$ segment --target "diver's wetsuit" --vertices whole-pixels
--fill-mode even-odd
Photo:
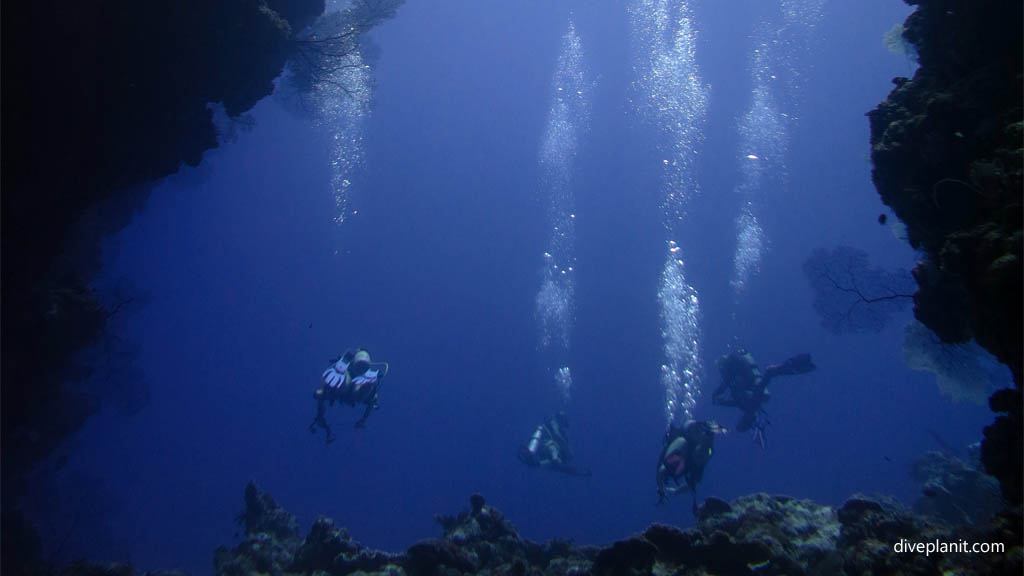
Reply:
[[[713,422],[700,422],[690,419],[681,426],[672,425],[665,434],[656,472],[656,480],[659,497],[658,504],[664,502],[667,496],[675,494],[684,489],[689,489],[693,495],[693,507],[696,514],[696,486],[702,479],[704,470],[712,455],[714,434],[724,431]],[[674,484],[668,486],[670,480]]]
[[[378,407],[378,393],[380,382],[388,370],[388,365],[384,363],[374,365],[369,362],[369,354],[361,349],[354,352],[350,350],[334,362],[322,374],[324,386],[314,392],[314,397],[317,402],[317,413],[309,429],[314,434],[318,427],[325,429],[327,443],[334,442],[334,437],[325,418],[326,403],[334,404],[336,400],[354,407],[357,403],[366,405],[363,415],[354,425],[359,428],[363,428],[371,412]]]
[[[590,476],[592,472],[588,469],[581,469],[571,464],[573,457],[567,436],[568,422],[562,415],[550,418],[542,424],[538,426],[527,445],[520,447],[518,454],[519,459],[529,466],[545,468],[554,470],[575,476]]]
[[[816,369],[809,354],[802,354],[792,357],[781,364],[768,366],[763,374],[750,354],[743,350],[739,350],[720,358],[717,363],[723,381],[713,393],[712,400],[716,405],[737,407],[743,412],[737,424],[737,430],[741,431],[754,430],[755,439],[763,446],[765,444],[764,431],[768,424],[763,408],[771,396],[767,386],[775,376],[803,374]]]

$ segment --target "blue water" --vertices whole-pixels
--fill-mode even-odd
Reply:
[[[732,286],[746,152],[739,127],[754,98],[753,49],[759,33],[782,30],[778,1],[691,2],[695,63],[707,95],[691,150],[682,152],[685,216],[666,216],[666,160],[674,139],[640,111],[645,90],[637,81],[636,30],[626,10],[636,2],[411,2],[371,35],[382,52],[373,64],[373,109],[355,132],[362,142],[346,166],[345,221],[339,225],[330,131],[288,111],[280,98],[267,98],[250,111],[256,126],[206,156],[202,165],[160,182],[128,227],[105,243],[102,286],[123,278],[146,303],[117,321],[120,338],[138,348],[131,361],[150,392],[148,405],[133,414],[117,409],[115,400],[61,451],[67,465],[40,476],[31,512],[54,559],[126,560],[141,570],[178,567],[210,575],[214,547],[235,544],[245,482],[255,479],[307,527],[319,515],[331,516],[367,546],[398,550],[439,532],[432,515],[461,510],[472,492],[481,492],[531,539],[568,538],[587,544],[609,543],[655,522],[692,523],[687,497],[655,508],[654,470],[667,415],[660,367],[667,362],[658,294],[669,238],[682,250],[687,281],[700,297],[694,415],[732,426],[739,414],[710,404],[717,356],[742,345],[764,364],[809,351],[819,370],[774,384],[767,450],[742,433],[720,437],[698,494],[729,499],[757,491],[788,494],[834,505],[856,492],[887,493],[911,503],[917,491],[907,471],[914,458],[935,446],[929,428],[957,447],[977,440],[991,416],[985,407],[953,402],[940,394],[933,375],[907,369],[902,356],[903,326],[913,318],[907,309],[880,334],[832,335],[822,330],[801,265],[815,248],[849,244],[869,252],[875,266],[911,268],[916,255],[875,217],[884,210],[870,181],[867,111],[886,96],[893,76],[913,74],[907,58],[888,52],[881,38],[909,9],[898,0],[784,2],[805,8],[790,27],[806,37],[770,52],[795,87],[776,93],[786,144],[759,175],[754,210],[764,240],[758,268],[738,291]],[[587,112],[567,161],[574,231],[566,245],[574,263],[567,343],[543,344],[536,301],[552,236],[551,182],[542,162],[542,143],[557,97],[552,80],[571,18],[580,42]],[[330,446],[306,429],[315,412],[312,394],[329,359],[356,344],[391,363],[380,404],[364,431],[352,428],[359,412],[338,406],[327,413],[339,440]],[[523,467],[514,454],[542,417],[566,409],[578,464],[594,470],[586,480]],[[562,365],[571,367],[572,387],[566,399],[553,376]]]

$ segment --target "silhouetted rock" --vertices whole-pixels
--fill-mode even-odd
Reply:
[[[2,258],[3,314],[2,333],[2,433],[4,514],[9,513],[20,489],[21,474],[51,453],[58,444],[79,429],[100,405],[98,398],[76,392],[73,381],[88,376],[88,367],[72,366],[73,355],[94,341],[107,325],[108,313],[88,287],[99,258],[75,258],[71,252],[98,252],[99,232],[82,244],[73,232],[77,221],[90,209],[118,195],[134,195],[138,206],[149,192],[142,185],[177,171],[182,164],[198,165],[204,152],[218,145],[209,103],[222,103],[229,114],[239,115],[270,91],[288,56],[292,24],[280,14],[287,13],[300,25],[323,11],[323,0],[228,1],[224,0],[87,0],[75,1],[41,0],[4,3],[4,84],[3,131]],[[103,227],[106,234],[127,223],[129,212]],[[14,548],[4,532],[4,549]]]
[[[374,550],[365,549],[357,542],[349,537],[347,531],[336,528],[332,520],[327,518],[319,518],[313,525],[309,534],[294,555],[294,559],[288,572],[309,573],[325,572],[331,574],[349,574],[355,572],[376,572],[388,570],[389,565],[392,572],[404,560],[390,554]]]
[[[267,533],[278,539],[288,540],[295,539],[301,536],[296,518],[278,505],[270,495],[250,480],[245,489],[245,500],[244,523],[246,535],[261,533]]]
[[[470,509],[462,511],[456,516],[439,515],[434,518],[441,525],[446,539],[459,544],[476,542],[482,540],[496,541],[504,539],[519,541],[519,536],[514,526],[505,520],[499,510],[484,506],[485,499],[477,493],[470,498]]]
[[[448,540],[426,540],[415,544],[407,550],[404,565],[409,573],[414,576],[431,576],[449,571],[462,572],[475,572],[480,567],[468,550],[463,549]]]
[[[199,165],[205,152],[219,145],[212,104],[234,120],[271,92],[287,60],[302,47],[295,35],[324,11],[326,0],[40,0],[4,3],[3,119],[2,248],[2,402],[3,515],[14,509],[24,473],[80,428],[105,399],[76,392],[75,381],[89,377],[88,361],[80,367],[71,359],[106,330],[110,313],[89,288],[99,264],[99,240],[123,228],[148,196],[151,183],[187,165]],[[4,568],[32,562],[23,553],[4,555]],[[375,20],[344,38],[354,45]],[[17,547],[4,530],[3,547],[9,551]],[[355,3],[349,6],[379,6],[381,2]],[[89,232],[83,232],[82,219],[90,219]],[[394,15],[395,2],[390,2],[386,16]],[[120,210],[107,209],[115,200]]]
[[[293,562],[294,557],[302,542],[301,534],[295,517],[277,504],[269,494],[250,481],[245,488],[245,508],[238,518],[244,527],[244,539],[236,548],[230,551],[221,546],[214,553],[215,574],[229,576],[239,576],[251,574],[255,572],[277,574],[283,573]]]
[[[1019,529],[1020,516],[1004,515],[983,529],[959,530],[937,520],[919,516],[891,499],[856,495],[837,510],[808,501],[782,496],[754,494],[729,503],[713,498],[706,502],[697,526],[684,531],[665,525],[652,525],[645,532],[604,547],[578,548],[566,540],[539,544],[520,538],[514,527],[494,507],[484,505],[482,497],[473,497],[470,508],[455,516],[438,516],[445,537],[418,542],[402,554],[393,555],[362,549],[328,521],[318,519],[288,572],[296,574],[345,575],[352,573],[428,575],[489,574],[509,576],[583,574],[599,576],[631,576],[637,574],[672,574],[682,576],[714,574],[824,575],[972,573],[995,573],[1021,566],[1022,551],[1012,532]],[[901,542],[961,542],[1006,542],[1008,549],[1004,554],[931,554],[900,552],[895,546]]]
[[[343,554],[359,554],[359,545],[351,540],[346,531],[337,529],[331,519],[321,517],[316,520],[310,530],[309,534],[296,553],[292,567],[292,571],[305,572],[325,571],[332,568],[337,557]]]
[[[1021,528],[1021,516],[1003,513],[983,528],[957,529],[935,519],[917,515],[889,498],[855,495],[837,510],[790,497],[753,494],[728,503],[714,500],[696,526],[686,530],[656,524],[639,534],[607,546],[579,548],[562,539],[540,544],[524,540],[496,509],[487,505],[444,518],[444,538],[421,541],[399,555],[364,548],[326,517],[317,520],[304,540],[295,540],[289,530],[251,533],[232,550],[222,547],[215,552],[215,569],[218,576],[261,574],[300,576],[346,576],[350,575],[423,576],[486,574],[497,576],[622,576],[661,574],[704,576],[711,574],[850,576],[869,574],[1020,574],[1024,552],[1017,536]],[[1005,543],[1004,553],[921,553],[899,548],[903,544],[967,541]],[[77,562],[59,572],[42,572],[53,576],[135,576],[129,565],[96,566]],[[260,491],[260,517],[283,519],[291,516]],[[484,530],[470,526],[481,516],[499,520],[503,530]],[[151,573],[143,576],[170,576],[174,573]],[[274,533],[286,536],[281,542]]]
[[[1006,413],[986,430],[982,457],[986,470],[999,479],[1005,499],[1019,506],[1022,501],[1024,458],[1021,382],[1024,357],[1024,269],[1022,265],[1022,181],[1024,122],[1021,103],[1024,98],[1022,2],[976,2],[972,0],[906,0],[919,7],[905,21],[903,38],[916,48],[920,66],[912,79],[899,78],[888,98],[870,113],[873,179],[880,196],[906,226],[909,243],[925,255],[913,273],[919,287],[915,299],[915,316],[946,342],[964,342],[972,337],[1012,370],[1016,391],[1012,402],[993,402],[993,410]]]
[[[643,574],[649,574],[658,554],[658,548],[648,540],[639,536],[635,536],[624,541],[620,541],[598,552],[591,572],[597,576],[629,576]]]
[[[723,500],[709,496],[701,505],[698,511],[698,516],[700,520],[705,520],[717,515],[729,514],[732,510],[730,505]]]
[[[473,494],[470,498],[471,507],[471,511],[473,515],[479,514],[482,510],[485,504],[485,500],[483,496],[479,494]]]
[[[1008,501],[1020,506],[1024,488],[1024,464],[1022,460],[1024,448],[1024,416],[1021,411],[1024,406],[1024,397],[1019,386],[1014,389],[1003,389],[996,392],[990,397],[989,405],[994,412],[1006,414],[997,418],[992,424],[984,428],[984,438],[981,449],[981,460],[986,470],[1000,481],[1003,497]]]

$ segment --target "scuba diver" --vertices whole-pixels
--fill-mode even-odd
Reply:
[[[718,359],[717,364],[723,381],[713,393],[712,400],[715,405],[738,407],[743,413],[737,424],[737,430],[742,431],[752,430],[754,438],[763,448],[766,444],[765,431],[769,423],[763,406],[770,398],[770,393],[766,387],[775,376],[804,374],[816,369],[809,354],[802,354],[792,357],[781,364],[768,366],[762,373],[752,356],[744,350],[740,349]]]
[[[525,464],[531,467],[547,468],[575,476],[590,477],[592,472],[588,469],[581,469],[571,464],[573,457],[567,436],[569,425],[568,418],[564,412],[559,412],[554,416],[549,418],[537,427],[528,444],[520,446],[517,457]]]
[[[381,382],[389,370],[386,362],[372,363],[369,352],[362,348],[346,351],[341,357],[332,359],[331,364],[322,374],[323,386],[314,391],[314,398],[317,402],[317,413],[309,428],[311,433],[315,434],[318,426],[326,430],[326,443],[332,443],[335,439],[325,418],[327,402],[332,406],[337,401],[353,406],[364,403],[366,407],[362,416],[355,424],[355,428],[363,428],[371,412],[379,407],[378,394]]]
[[[659,498],[657,504],[661,504],[666,500],[668,495],[673,495],[688,489],[693,497],[693,513],[697,515],[696,486],[702,479],[705,467],[712,457],[714,438],[715,434],[723,434],[728,431],[713,421],[698,421],[690,419],[680,425],[672,424],[665,434],[656,472],[656,480]]]

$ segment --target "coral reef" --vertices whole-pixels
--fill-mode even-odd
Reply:
[[[336,528],[329,518],[317,518],[308,535],[303,540],[295,517],[277,504],[272,497],[250,481],[245,490],[245,510],[237,517],[244,527],[244,540],[232,550],[220,546],[214,553],[214,567],[218,575],[242,576],[257,573],[275,575],[289,573],[301,574],[371,572],[388,572],[388,566],[395,563],[393,555],[365,549],[357,542],[351,539],[345,530]]]
[[[913,463],[912,475],[921,487],[922,496],[914,504],[914,510],[918,513],[937,517],[953,525],[983,525],[1003,509],[1004,505],[997,480],[980,470],[980,445],[974,444],[971,450],[972,457],[969,463],[952,454],[938,451],[929,451]]]
[[[865,251],[849,246],[841,245],[830,250],[818,247],[804,262],[803,269],[814,291],[813,306],[824,328],[834,334],[865,332],[880,332],[897,312],[905,308],[912,298],[913,282],[910,274],[903,270],[889,271],[872,266]]]
[[[919,288],[915,296],[915,316],[946,343],[961,343],[973,338],[1012,370],[1015,388],[997,392],[989,399],[992,410],[1006,414],[986,429],[982,457],[987,471],[999,479],[1005,499],[1015,504],[1022,503],[1024,458],[1021,382],[1024,353],[1024,272],[1022,266],[1022,171],[1024,132],[1022,113],[1024,41],[1020,24],[1024,11],[1021,2],[973,2],[969,0],[905,0],[917,8],[904,23],[903,38],[915,48],[920,66],[912,79],[894,78],[895,90],[870,113],[873,180],[882,199],[906,226],[909,243],[925,255],[913,272]]]
[[[306,538],[300,538],[295,519],[252,482],[246,488],[246,510],[238,517],[246,526],[242,542],[230,550],[222,546],[215,551],[214,563],[217,576],[249,574],[331,576],[379,574],[389,576],[431,576],[469,574],[488,574],[498,576],[538,576],[575,575],[614,576],[663,574],[702,576],[712,574],[824,575],[897,574],[965,574],[1018,573],[1024,568],[1024,554],[1019,537],[1020,516],[1000,516],[988,528],[952,528],[939,520],[918,516],[888,500],[856,495],[837,509],[794,498],[756,494],[729,503],[711,497],[700,509],[698,525],[685,531],[666,525],[653,525],[642,533],[604,547],[576,547],[572,542],[556,540],[541,545],[521,538],[513,525],[478,495],[472,496],[470,508],[454,516],[437,516],[444,536],[416,543],[400,555],[366,549],[324,517],[316,520]],[[900,552],[898,543],[961,542],[1004,542],[1007,550],[994,554]],[[135,576],[129,565],[99,567],[79,563],[49,574],[64,576]],[[150,572],[143,576],[171,576],[171,573]]]
[[[963,344],[950,344],[942,342],[930,329],[918,322],[913,321],[904,327],[903,355],[906,365],[914,370],[934,373],[940,393],[954,401],[964,401],[984,406],[990,394],[1008,381],[1010,377],[1006,368],[991,359],[990,355],[973,341]]]

